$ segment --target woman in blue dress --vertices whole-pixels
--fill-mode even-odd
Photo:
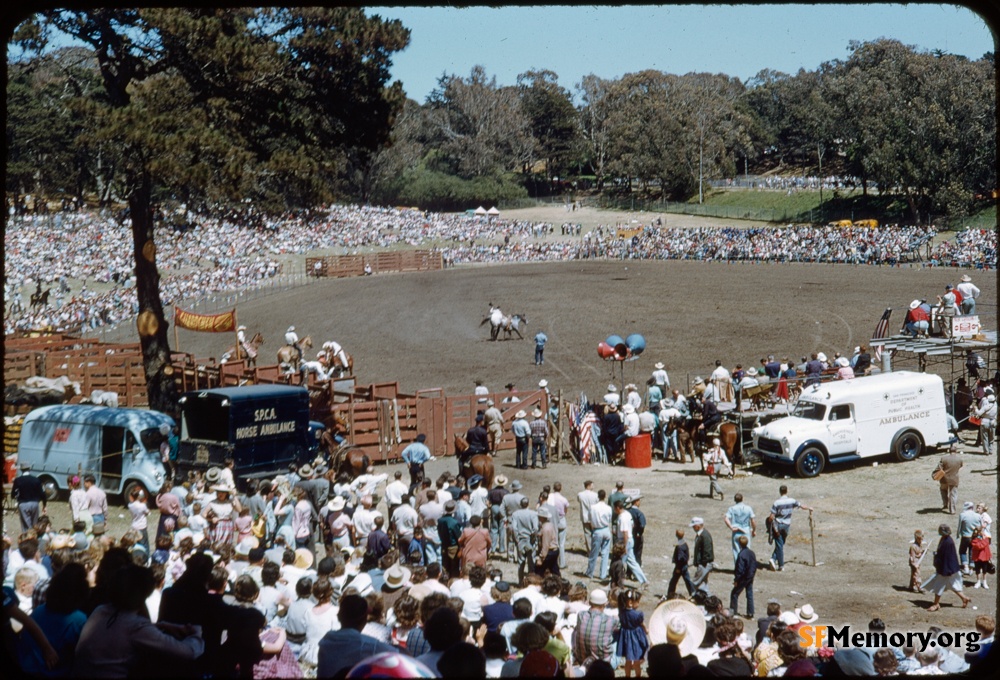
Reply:
[[[626,589],[620,593],[618,598],[620,629],[617,647],[617,655],[625,660],[624,670],[626,677],[641,677],[641,665],[649,648],[648,633],[645,626],[643,613],[637,608],[642,594],[634,589]]]

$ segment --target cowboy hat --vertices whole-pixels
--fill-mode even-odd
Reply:
[[[289,326],[286,332],[294,332],[295,330],[295,326]]]
[[[601,589],[595,589],[590,593],[589,600],[590,604],[600,606],[608,605],[608,596],[607,592]]]
[[[522,485],[520,481],[519,480],[515,480],[511,483],[511,487],[512,491],[517,491],[521,489]]]
[[[344,509],[346,503],[343,497],[338,495],[333,498],[329,501],[327,505],[328,509],[332,512],[336,512],[340,511]]]
[[[793,626],[801,623],[799,616],[794,612],[789,611],[785,611],[779,615],[778,620],[784,623],[789,626]]]
[[[548,381],[545,379],[543,379],[539,381],[538,385],[541,389],[542,388],[546,387],[548,385]]]
[[[626,385],[625,389],[627,390],[625,391],[637,391],[637,388],[635,384],[631,383]]]
[[[212,484],[220,480],[221,475],[221,469],[217,467],[210,467],[205,474],[205,481]]]
[[[543,414],[541,410],[537,408],[532,411],[532,415],[534,418],[538,418],[542,416]]]
[[[660,362],[658,362],[654,364],[654,368],[657,369],[662,369],[665,367],[664,363]]]
[[[489,406],[494,406],[495,404],[495,402],[491,399],[490,399],[486,401],[488,407]]]
[[[495,486],[505,486],[508,482],[507,478],[503,475],[498,475],[495,480]]]
[[[243,330],[247,330],[247,327],[244,325],[240,325],[239,327],[238,325],[237,331]]]
[[[658,606],[650,617],[648,629],[651,644],[669,643],[676,644],[682,657],[693,653],[700,645],[706,633],[706,621],[700,609],[693,602],[677,599],[664,602]]]
[[[960,280],[963,282],[971,282],[971,277],[966,274],[962,276]]]
[[[297,472],[300,477],[305,478],[312,476],[313,472],[314,472],[312,466],[307,463],[299,468]]]
[[[552,517],[550,510],[543,506],[538,509],[537,514],[539,519],[551,519]]]
[[[699,385],[704,383],[704,382],[703,378],[699,376],[700,377],[696,377],[693,383],[695,385]]]
[[[822,362],[826,362],[827,361],[827,357],[824,352],[819,352],[817,355],[817,359]]]
[[[519,410],[519,411],[515,413],[515,419],[521,419],[526,417],[527,413],[523,410]]]
[[[796,608],[794,613],[798,616],[802,622],[811,623],[815,621],[819,618],[811,604],[805,604],[800,608]]]
[[[313,554],[306,548],[299,548],[295,550],[295,558],[293,564],[294,567],[305,570],[310,568],[313,564],[314,558]]]
[[[909,305],[909,309],[913,310],[920,306],[921,302],[920,300],[914,299]]]
[[[628,403],[624,405],[623,410],[626,414],[631,414],[635,413],[635,408],[632,404]]]
[[[607,389],[608,389],[609,392],[617,392],[617,387],[613,384],[609,384]]]
[[[231,494],[233,490],[228,486],[220,484],[210,486],[210,490],[215,492]]]
[[[695,516],[697,517],[693,517],[691,521],[689,526],[693,527],[696,526],[700,525],[704,525],[704,521],[703,518],[699,517]]]
[[[747,370],[747,374],[751,376],[756,376],[758,372],[756,368],[755,367],[751,367]]]
[[[390,589],[396,589],[402,587],[409,581],[411,574],[410,570],[398,564],[395,564],[384,573],[384,586]]]
[[[505,386],[506,389],[511,389],[515,387],[515,384],[511,382],[509,384],[508,382]]]

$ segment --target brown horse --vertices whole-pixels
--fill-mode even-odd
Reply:
[[[703,431],[699,431],[700,419],[687,419],[679,418],[672,420],[668,427],[668,434],[677,431],[679,455],[682,463],[689,457],[692,463],[696,458],[701,460],[701,456],[707,448],[707,438]],[[735,422],[723,421],[719,426],[719,433],[720,445],[726,453],[729,460],[734,464],[743,462],[742,452],[739,446],[739,427]]]
[[[259,348],[264,344],[264,339],[261,333],[257,332],[248,342],[250,350],[249,352],[246,347],[242,346],[238,343],[228,348],[223,356],[232,357],[233,360],[237,361],[246,359],[248,368],[256,365],[256,360]]]
[[[300,359],[294,347],[286,344],[281,347],[277,352],[277,362],[291,367],[293,372],[298,372]],[[310,336],[306,336],[298,342],[303,351],[303,357],[306,350],[312,348],[313,344]]]
[[[348,474],[352,480],[365,473],[371,464],[371,459],[365,454],[361,448],[350,445],[343,445],[330,456],[330,474],[334,476],[344,473]]]
[[[491,489],[493,484],[495,472],[492,457],[488,454],[475,454],[462,467],[461,472],[461,476],[468,481],[472,476],[479,474],[483,479],[482,483],[483,488]],[[454,443],[455,455],[459,456],[467,450],[469,446],[467,442],[461,435],[454,434]]]
[[[338,375],[353,375],[353,357],[345,351],[341,351],[346,358],[348,363],[344,364],[341,360],[340,353],[334,354],[332,362],[330,364],[331,369],[330,373],[331,375],[336,371]]]

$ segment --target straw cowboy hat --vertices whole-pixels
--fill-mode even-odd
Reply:
[[[524,410],[520,410],[515,413],[515,419],[521,419],[526,417],[528,415],[527,414]]]
[[[384,573],[384,586],[394,590],[403,586],[408,583],[411,575],[411,571],[405,567],[395,564]]]
[[[662,362],[658,362],[654,364],[654,368],[657,369],[661,369],[665,368],[665,364]]]
[[[533,410],[532,415],[533,417],[538,418],[542,416],[543,414],[541,410],[537,408]]]
[[[965,274],[960,278],[961,282],[971,282],[971,278],[969,275]]]
[[[631,404],[626,403],[623,409],[624,413],[629,414],[634,414],[635,412],[635,407]]]
[[[538,385],[541,389],[542,388],[546,387],[548,385],[548,381],[545,379],[543,379],[539,381]]]
[[[609,384],[607,389],[608,389],[609,392],[617,392],[617,387],[613,384]]]
[[[921,302],[920,300],[914,299],[909,305],[909,309],[913,310],[920,306]]]
[[[240,325],[239,327],[238,325],[237,331],[246,330],[247,330],[247,327],[244,325]]]
[[[841,357],[837,359],[837,364],[842,367],[847,367],[850,365],[850,361],[845,357]]]
[[[313,555],[307,548],[299,548],[295,550],[295,559],[293,563],[293,566],[300,569],[308,569],[312,566],[314,559]]]
[[[343,510],[345,506],[345,499],[341,496],[337,495],[327,503],[328,510],[332,512],[337,512]]]
[[[508,479],[503,475],[498,475],[494,480],[496,486],[504,486],[508,483]]]
[[[801,607],[795,609],[795,613],[802,622],[809,623],[815,622],[819,617],[811,604],[805,604]]]
[[[677,644],[682,657],[695,652],[704,638],[706,630],[706,621],[700,609],[694,604],[686,600],[669,600],[659,605],[650,616],[648,630],[651,645],[667,642]]]
[[[312,476],[313,472],[312,465],[306,464],[299,468],[297,472],[300,477],[305,478]]]
[[[211,485],[210,490],[220,493],[225,493],[230,494],[234,491],[231,487],[221,484]]]
[[[218,482],[221,476],[221,472],[220,468],[216,467],[210,467],[205,474],[205,481],[210,484]]]

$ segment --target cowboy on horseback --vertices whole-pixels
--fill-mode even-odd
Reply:
[[[237,338],[240,346],[246,354],[247,358],[251,360],[255,359],[257,355],[257,349],[246,339],[245,334],[247,327],[243,325],[240,325],[237,330]]]
[[[458,455],[459,460],[458,473],[461,475],[469,460],[475,455],[488,453],[489,449],[489,436],[487,431],[483,424],[486,416],[482,413],[477,413],[474,426],[468,429],[465,438],[468,444],[468,448],[463,452]]]
[[[701,440],[704,442],[708,435],[716,433],[719,425],[722,421],[722,417],[714,401],[706,399],[705,401],[697,400],[700,404],[703,420],[698,429],[701,436]]]
[[[322,348],[326,353],[331,369],[331,373],[334,365],[334,358],[339,359],[341,367],[346,371],[348,364],[348,358],[341,345],[335,341],[328,341],[323,343]]]
[[[296,363],[301,363],[303,352],[299,344],[299,338],[295,331],[295,326],[289,326],[285,335],[285,342],[297,352],[297,358]]]

